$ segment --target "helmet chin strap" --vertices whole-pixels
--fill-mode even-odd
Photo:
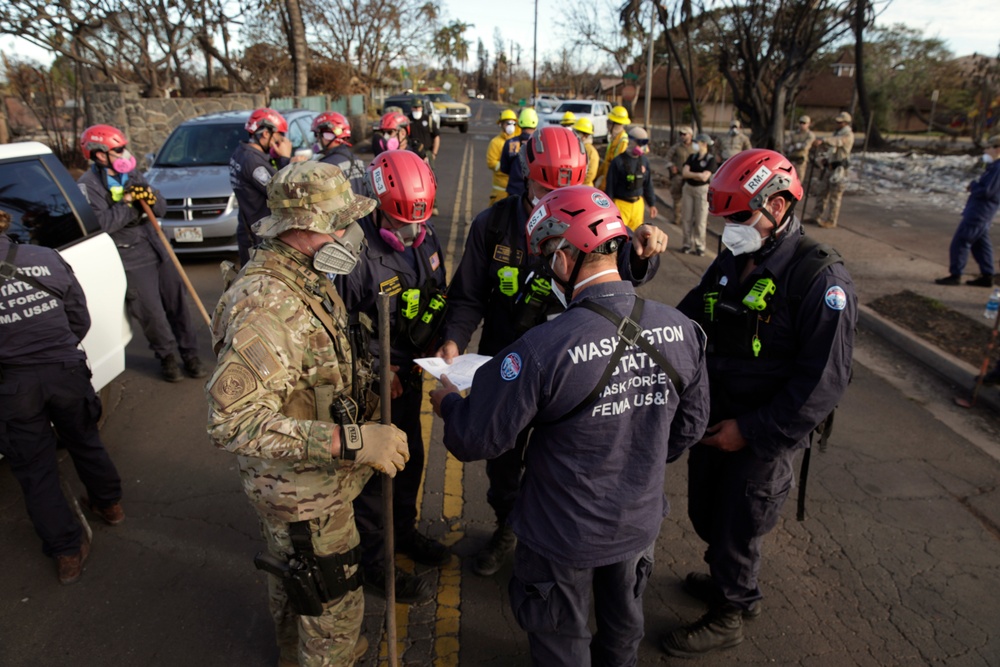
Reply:
[[[761,213],[765,217],[774,225],[772,233],[765,240],[760,250],[752,255],[755,264],[759,264],[772,254],[779,246],[785,237],[788,226],[793,214],[795,203],[792,203],[785,212],[780,223],[766,207],[761,209]]]

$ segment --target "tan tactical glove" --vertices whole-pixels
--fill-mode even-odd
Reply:
[[[409,460],[409,453],[405,434],[393,425],[367,423],[362,425],[346,425],[341,428],[341,458],[369,466],[392,477],[404,467],[405,462]]]

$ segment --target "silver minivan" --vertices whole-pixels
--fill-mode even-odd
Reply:
[[[167,203],[167,213],[161,221],[164,232],[177,254],[237,252],[236,234],[238,222],[237,202],[230,184],[229,161],[239,142],[247,139],[245,124],[253,110],[207,114],[184,122],[173,131],[156,154],[146,175],[151,185],[159,190]],[[311,124],[318,112],[298,109],[280,112],[289,123],[288,136],[295,150],[311,147],[313,139]]]

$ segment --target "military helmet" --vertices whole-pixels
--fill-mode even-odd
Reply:
[[[339,168],[327,163],[315,161],[306,161],[288,165],[273,176],[267,187],[268,203],[271,214],[254,224],[254,232],[262,237],[274,237],[287,230],[298,229],[330,234],[371,213],[379,203],[372,199],[354,194],[347,179]]]

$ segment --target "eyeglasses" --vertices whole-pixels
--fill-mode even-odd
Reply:
[[[746,223],[751,218],[755,211],[742,211],[724,217],[725,220],[730,222],[739,224]]]

